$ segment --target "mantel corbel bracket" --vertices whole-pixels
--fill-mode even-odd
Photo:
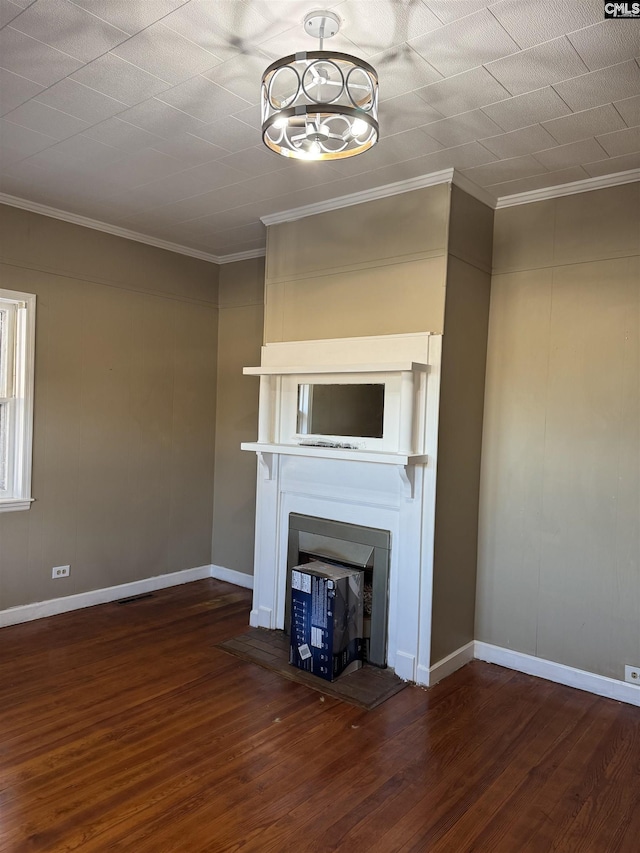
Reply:
[[[258,451],[256,455],[260,464],[260,470],[264,480],[273,480],[273,471],[275,454],[271,452]]]
[[[400,477],[403,487],[403,493],[406,500],[415,500],[415,486],[416,466],[412,464],[408,464],[406,465],[398,465],[396,468]]]

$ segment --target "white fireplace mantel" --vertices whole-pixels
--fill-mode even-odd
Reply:
[[[419,334],[268,344],[262,348],[261,366],[245,368],[245,374],[260,376],[260,395],[258,441],[243,443],[241,449],[256,452],[259,464],[257,498],[253,607],[250,624],[270,629],[284,629],[288,520],[292,512],[391,531],[388,643],[387,662],[402,678],[424,684],[429,683],[431,610],[441,335]],[[296,431],[298,383],[341,382],[383,382],[386,388],[383,439],[354,441],[354,447],[310,446]]]

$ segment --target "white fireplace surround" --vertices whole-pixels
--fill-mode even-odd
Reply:
[[[441,343],[441,335],[413,334],[269,344],[263,347],[260,367],[245,368],[245,374],[260,375],[260,392],[258,441],[241,444],[244,450],[257,452],[258,463],[253,606],[250,624],[269,629],[284,629],[288,528],[289,514],[293,512],[391,531],[387,662],[401,678],[429,685],[435,498]],[[354,441],[355,448],[304,446],[296,430],[298,383],[385,383],[384,435],[381,442]]]

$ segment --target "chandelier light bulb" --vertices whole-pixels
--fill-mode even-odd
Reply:
[[[361,119],[356,118],[353,123],[351,127],[351,133],[355,136],[360,136],[367,132],[368,126],[366,122]]]

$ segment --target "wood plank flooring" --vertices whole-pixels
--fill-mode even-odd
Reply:
[[[248,622],[250,593],[212,579],[169,589],[128,605],[109,604],[0,630],[0,852],[5,853],[108,853],[226,853],[323,853],[337,850],[352,853],[536,853],[541,852],[636,853],[640,848],[640,709],[475,661],[430,690],[410,686],[369,713],[326,696],[224,653],[214,645],[241,632]]]

